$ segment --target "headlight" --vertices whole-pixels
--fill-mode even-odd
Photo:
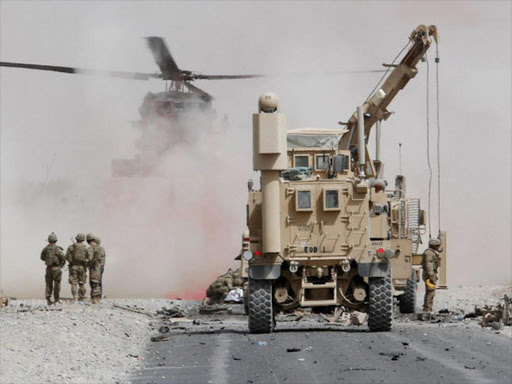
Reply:
[[[250,251],[244,251],[242,255],[242,257],[245,259],[243,260],[250,261],[253,257],[253,253]]]
[[[388,259],[390,259],[394,257],[395,255],[395,251],[393,249],[387,248],[384,253],[384,257]]]

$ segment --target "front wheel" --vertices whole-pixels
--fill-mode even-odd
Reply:
[[[272,299],[272,282],[269,280],[259,280],[249,279],[248,308],[248,315],[249,319],[248,322],[250,333],[269,333],[273,331],[275,323],[274,318],[274,311]]]
[[[393,292],[391,272],[386,277],[369,277],[369,315],[368,324],[370,331],[390,331],[393,319]]]

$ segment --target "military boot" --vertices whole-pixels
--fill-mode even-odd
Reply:
[[[51,298],[47,298],[47,305],[52,305],[52,303]]]

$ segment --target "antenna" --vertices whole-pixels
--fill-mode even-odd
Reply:
[[[402,166],[401,157],[401,153],[402,143],[399,143],[399,175],[403,174],[402,173],[402,169],[401,164]]]

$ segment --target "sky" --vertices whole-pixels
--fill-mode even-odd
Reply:
[[[0,241],[0,289],[14,297],[44,297],[43,263],[38,258],[49,232],[55,231],[65,249],[77,232],[94,232],[101,235],[108,257],[106,279],[111,297],[186,295],[192,290],[202,292],[209,281],[233,265],[241,245],[239,241],[245,225],[246,181],[253,177],[251,114],[257,112],[257,99],[264,90],[277,92],[290,128],[312,127],[331,128],[346,120],[366,98],[379,79],[379,73],[355,74],[348,71],[381,69],[381,63],[389,63],[405,44],[411,31],[419,24],[437,24],[440,36],[439,55],[441,190],[441,227],[448,232],[448,285],[512,283],[511,230],[511,134],[512,2],[470,1],[209,2],[45,2],[1,1],[0,6],[0,60],[140,72],[158,71],[143,37],[164,36],[179,68],[210,74],[277,73],[283,76],[255,80],[198,82],[194,83],[213,95],[218,118],[228,115],[229,128],[213,138],[202,136],[191,146],[178,147],[165,160],[172,177],[168,180],[111,180],[110,159],[133,157],[138,133],[132,123],[139,119],[138,109],[146,92],[164,91],[164,82],[112,79],[5,68],[0,70]],[[402,172],[407,178],[407,195],[421,197],[424,209],[428,199],[426,63],[418,63],[418,74],[388,107],[394,113],[383,125],[382,154],[387,178],[391,184],[399,168],[398,145],[402,143]],[[435,163],[436,126],[434,49],[430,49],[430,126],[432,155]],[[438,234],[437,186],[433,184],[431,220],[432,231]]]

